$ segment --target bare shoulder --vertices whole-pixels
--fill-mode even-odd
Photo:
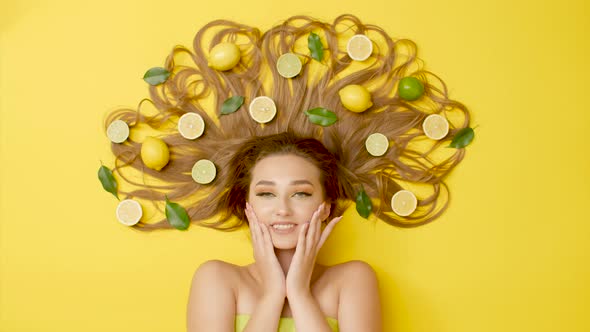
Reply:
[[[376,282],[377,280],[376,272],[370,264],[360,260],[354,260],[327,267],[326,271],[331,279],[337,282],[342,282],[342,286],[360,283],[363,284],[369,281]]]
[[[357,260],[353,260],[330,267],[329,269],[333,279],[339,289],[338,316],[340,331],[344,332],[349,331],[369,331],[374,332],[381,331],[382,327],[381,322],[381,307],[377,274],[371,265],[363,261]]]
[[[203,263],[196,269],[192,279],[187,308],[187,331],[200,331],[208,329],[212,329],[216,331],[233,331],[234,327],[233,325],[235,312],[235,280],[238,278],[236,266],[232,264],[218,260],[211,260]]]
[[[196,270],[193,276],[193,283],[197,279],[204,281],[212,282],[223,283],[227,286],[230,281],[238,275],[240,266],[235,265],[224,261],[218,260],[209,260],[201,264]]]

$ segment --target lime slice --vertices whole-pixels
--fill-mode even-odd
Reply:
[[[201,159],[195,163],[192,169],[192,177],[194,181],[200,184],[207,184],[212,182],[216,176],[216,169],[214,163],[209,160],[205,159]]]
[[[117,143],[121,143],[125,141],[129,136],[129,127],[125,121],[119,120],[115,120],[108,126],[107,131],[107,136],[112,142]]]
[[[177,128],[182,137],[186,139],[191,140],[195,139],[199,137],[203,134],[205,125],[203,118],[197,113],[190,112],[186,113],[180,117]]]
[[[425,119],[422,125],[425,135],[431,139],[435,140],[439,140],[443,138],[448,134],[449,128],[449,124],[445,117],[437,114],[431,114]]]
[[[350,38],[347,44],[347,52],[350,58],[357,61],[363,61],[370,57],[372,53],[373,49],[373,45],[370,39],[365,35],[361,34],[357,34]]]
[[[279,74],[283,77],[287,78],[291,78],[297,76],[301,71],[302,67],[302,63],[300,59],[296,54],[290,53],[285,53],[278,58],[276,65]]]
[[[393,195],[391,202],[391,206],[393,210],[397,215],[402,216],[407,216],[411,214],[416,210],[417,204],[417,199],[415,195],[411,191],[405,190],[400,190]]]
[[[142,216],[142,208],[139,202],[131,199],[127,199],[120,202],[116,209],[116,216],[120,223],[127,226],[132,226],[138,223]]]
[[[385,154],[389,147],[389,142],[386,136],[380,133],[374,133],[369,135],[365,142],[366,150],[373,156],[381,156]]]
[[[249,111],[250,115],[253,119],[259,123],[267,123],[271,121],[275,116],[277,112],[276,106],[273,100],[266,96],[259,96],[252,100],[249,106]]]

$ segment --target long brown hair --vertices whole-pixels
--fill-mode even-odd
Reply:
[[[243,224],[243,186],[248,170],[239,170],[236,158],[253,144],[257,145],[272,135],[288,132],[287,136],[274,136],[291,142],[311,138],[323,145],[337,163],[332,173],[339,181],[331,182],[338,188],[328,188],[327,192],[337,193],[338,203],[333,209],[336,214],[348,206],[361,188],[372,198],[375,216],[393,226],[414,227],[434,220],[447,208],[450,198],[444,179],[464,157],[465,149],[445,149],[455,133],[469,125],[469,111],[462,103],[449,99],[445,83],[437,75],[423,69],[415,43],[407,39],[393,39],[380,27],[364,24],[354,15],[341,15],[331,24],[306,16],[293,16],[262,34],[257,28],[225,20],[211,21],[196,33],[192,51],[183,46],[175,46],[163,66],[172,74],[165,83],[149,87],[150,98],[142,100],[136,109],[118,109],[108,114],[104,122],[105,129],[116,118],[125,121],[131,126],[146,125],[162,133],[162,138],[170,148],[171,160],[161,171],[145,168],[139,156],[142,143],[130,139],[122,144],[111,143],[112,150],[116,157],[114,172],[127,184],[138,189],[120,192],[128,196],[153,201],[165,201],[165,194],[171,201],[182,202],[194,224],[225,230],[234,230]],[[228,71],[221,72],[208,67],[207,60],[210,49],[221,41],[235,42],[240,48],[242,55],[239,65]],[[432,193],[418,197],[418,209],[410,217],[400,217],[393,213],[389,202],[394,193],[409,186],[429,186]],[[344,109],[337,92],[349,83],[363,85],[371,91],[373,106],[363,113],[354,113]],[[366,34],[377,46],[371,58],[360,66],[349,57],[341,43],[355,34]],[[279,113],[271,122],[261,125],[251,119],[246,108],[252,99],[260,95],[270,96],[276,104]],[[187,112],[199,113],[205,121],[205,133],[194,141],[185,139],[170,125]],[[280,55],[287,52],[295,53],[308,60],[299,76],[291,79],[280,77],[274,64]],[[449,120],[450,130],[446,138],[438,141],[427,140],[420,125],[429,114],[442,114]],[[405,76],[417,77],[424,84],[424,95],[417,101],[405,101],[397,95],[397,83]],[[215,180],[209,185],[196,184],[190,175],[193,164],[199,159],[208,159],[214,162],[218,172]],[[372,157],[364,147],[366,137],[375,132],[383,133],[393,144],[384,156]],[[325,48],[321,64],[296,47],[313,32],[319,35]],[[303,111],[322,106],[337,114],[339,120],[331,126],[321,127],[310,122]],[[224,101],[233,96],[245,96],[244,105],[237,112],[227,115],[218,115]],[[153,185],[132,180],[124,171],[130,168],[162,183]],[[139,223],[136,229],[147,230],[172,227],[163,219],[153,224]],[[141,109],[145,102],[153,104],[158,113],[148,116]],[[253,156],[257,161],[261,154],[281,152],[260,149]],[[308,158],[320,150],[314,148]]]

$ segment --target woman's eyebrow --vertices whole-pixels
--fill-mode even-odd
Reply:
[[[308,184],[312,186],[314,185],[310,182],[311,181],[306,180],[296,180],[289,183],[292,185]]]
[[[306,180],[295,180],[290,183],[291,185],[295,185],[306,184],[311,185],[313,188],[313,184],[310,181]],[[263,185],[275,185],[275,182],[266,180],[262,180],[258,182],[257,182],[256,186]]]

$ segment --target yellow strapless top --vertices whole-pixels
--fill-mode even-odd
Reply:
[[[281,317],[279,320],[279,326],[277,332],[296,332],[294,319],[291,317]],[[246,326],[246,325],[250,318],[250,315],[246,314],[238,314],[235,318],[235,332],[242,332]],[[330,327],[333,332],[338,332],[339,330],[338,325],[338,321],[335,319],[330,317],[326,317],[328,323]]]

